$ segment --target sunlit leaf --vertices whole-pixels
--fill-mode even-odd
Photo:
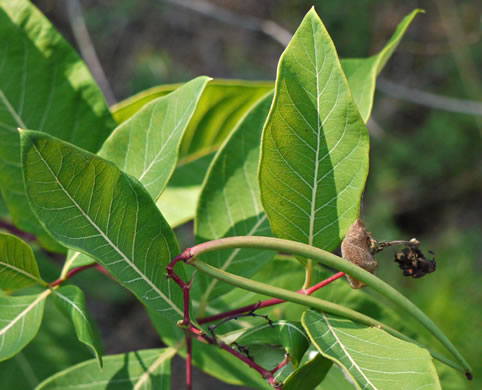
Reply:
[[[151,195],[154,201],[160,196],[176,165],[178,157],[181,138],[195,111],[209,78],[201,76],[185,84],[166,96],[158,98],[147,104],[139,111],[116,129],[106,141],[98,154],[102,157],[117,164],[123,171],[137,178]]]
[[[171,370],[170,366],[172,357],[177,353],[174,348],[143,350],[104,357],[104,368],[100,370],[95,359],[89,360],[62,371],[43,381],[35,390],[62,390],[72,388],[79,388],[91,390],[113,389],[120,390],[170,390],[170,384]]]
[[[200,197],[195,223],[196,239],[198,243],[229,236],[251,236],[256,235],[271,236],[268,220],[262,208],[257,181],[257,176],[259,156],[259,143],[263,126],[268,113],[272,98],[271,93],[258,103],[246,116],[240,123],[215,157],[207,175]],[[213,252],[202,256],[202,260],[216,267],[226,271],[247,277],[251,276],[273,257],[274,251],[263,251],[248,249],[236,249]],[[199,274],[196,281],[202,293],[200,300],[204,302],[228,291],[230,287],[217,282],[203,274]]]
[[[354,101],[357,106],[364,121],[368,121],[372,110],[377,76],[381,71],[397,47],[406,31],[416,15],[423,11],[418,8],[406,16],[399,25],[391,38],[380,52],[368,58],[361,58],[345,59],[341,61],[344,71],[348,79]]]
[[[283,384],[283,390],[296,390],[300,389],[307,390],[312,390],[323,380],[332,366],[333,362],[330,360],[325,358],[319,353],[292,373]]]
[[[159,198],[174,170],[178,159],[180,143],[185,130],[194,113],[209,78],[201,76],[181,86],[173,92],[148,103],[126,121],[116,128],[105,142],[98,155],[116,164],[120,169],[138,179],[144,186],[154,200]],[[68,258],[76,255],[77,259],[73,265],[90,263],[86,255],[69,253]]]
[[[218,79],[209,82],[193,117],[189,124],[181,146],[181,158],[197,153],[203,155],[216,149],[230,133],[233,128],[243,116],[252,106],[257,101],[268,92],[273,89],[273,84],[269,82],[257,82]],[[121,123],[130,117],[148,102],[160,96],[164,96],[179,87],[179,83],[152,88],[135,95],[112,107],[115,119]]]
[[[302,322],[312,341],[322,355],[342,366],[355,383],[357,389],[383,389],[389,387],[393,389],[421,388],[434,389],[441,389],[438,377],[429,352],[413,344],[396,338],[378,328],[368,327],[343,318],[314,311],[307,311],[302,318]]]
[[[58,249],[53,241],[40,226],[30,209],[25,193],[21,170],[20,155],[20,144],[17,128],[34,128],[51,134],[93,152],[97,151],[115,125],[101,93],[85,65],[70,46],[30,1],[24,0],[5,0],[0,2],[0,34],[3,38],[0,47],[0,155],[0,186],[14,222],[19,228],[36,234],[51,248]]]
[[[35,257],[31,247],[22,240],[12,235],[4,233],[0,233],[0,289],[18,289],[30,286],[34,284],[47,284],[42,279],[40,275]]]
[[[309,244],[327,250],[332,250],[337,247],[348,229],[358,215],[360,200],[368,172],[368,133],[354,103],[332,41],[313,8],[307,14],[281,58],[279,64],[273,104],[263,134],[259,176],[262,201],[274,234],[279,237]]]
[[[23,349],[35,336],[40,326],[44,309],[45,300],[51,291],[46,289],[43,293],[37,295],[21,296],[0,296],[0,361],[7,359],[13,356]]]
[[[63,286],[53,291],[53,295],[54,301],[57,306],[72,322],[79,340],[90,348],[97,360],[100,368],[102,368],[102,349],[99,338],[94,329],[94,326],[88,313],[83,292],[76,286],[71,285],[69,286]]]
[[[22,130],[23,165],[27,192],[31,206],[48,231],[65,246],[85,253],[99,261],[124,285],[134,293],[142,302],[171,319],[179,319],[182,315],[181,291],[165,277],[165,266],[179,251],[178,244],[172,231],[155,205],[151,197],[137,180],[120,171],[114,164],[74,146],[39,132]],[[179,273],[183,276],[183,269],[179,266]]]

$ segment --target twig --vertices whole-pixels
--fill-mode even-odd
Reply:
[[[234,349],[225,343],[216,339],[216,338],[207,336],[203,331],[192,324],[189,311],[190,301],[190,290],[192,286],[192,279],[186,284],[174,271],[175,265],[180,261],[188,261],[192,256],[192,252],[188,249],[181,254],[173,259],[166,267],[167,273],[167,277],[174,280],[182,289],[184,298],[184,318],[178,325],[184,328],[186,335],[187,349],[188,359],[186,359],[186,374],[191,375],[192,346],[188,341],[192,336],[201,341],[208,344],[217,345],[224,350],[236,357],[261,374],[263,378],[267,380],[270,385],[276,389],[282,389],[282,386],[274,379],[272,372],[262,367],[249,358]],[[190,379],[188,375],[187,380],[187,389],[190,390]]]
[[[408,88],[380,77],[377,80],[377,89],[386,94],[399,99],[428,107],[451,112],[461,113],[479,116],[482,116],[482,103],[476,101],[449,97],[434,94],[412,88]]]
[[[267,300],[263,301],[236,309],[211,316],[198,319],[196,320],[200,325],[216,321],[222,319],[236,316],[237,315],[248,312],[286,302],[283,299],[272,298]],[[296,292],[306,295],[311,295],[316,291],[345,275],[343,272],[338,272],[332,276],[307,289],[302,289]]]
[[[92,264],[91,264],[75,268],[69,271],[65,277],[64,278],[60,278],[50,283],[49,286],[52,287],[56,286],[61,284],[75,275],[80,272],[87,269],[95,267],[98,264],[94,263]]]
[[[289,31],[273,21],[245,15],[241,16],[233,12],[203,0],[164,0],[167,2],[172,4],[198,13],[217,20],[224,23],[252,31],[261,32],[276,41],[284,47],[288,44],[292,37],[292,35]]]
[[[66,3],[66,9],[74,37],[83,58],[103,93],[106,100],[109,105],[116,103],[115,97],[95,51],[94,47],[89,35],[82,13],[81,5],[78,0],[68,0]]]

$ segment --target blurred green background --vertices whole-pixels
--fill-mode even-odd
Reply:
[[[425,8],[426,14],[417,16],[398,49],[382,73],[369,130],[371,134],[371,166],[361,214],[375,238],[385,240],[418,238],[425,252],[430,249],[436,253],[437,271],[419,280],[403,278],[393,262],[393,251],[387,250],[379,256],[380,263],[379,276],[393,284],[414,301],[441,327],[468,359],[474,369],[474,382],[466,385],[468,389],[482,389],[482,316],[481,312],[482,232],[482,187],[481,132],[482,126],[480,70],[482,66],[481,21],[481,3],[476,1],[402,1],[352,0],[339,1],[271,0],[211,0],[207,1],[169,0],[85,0],[80,2],[88,31],[112,91],[112,100],[119,101],[137,92],[155,85],[185,81],[202,74],[217,78],[234,78],[270,81],[275,78],[277,61],[283,49],[279,41],[285,32],[293,32],[308,9],[314,4],[331,35],[341,57],[364,57],[375,53],[382,47],[403,17],[415,8]],[[34,1],[71,43],[77,47],[65,0]],[[451,98],[443,109],[434,107],[433,95],[424,100],[424,105],[413,102],[420,91]],[[128,295],[117,290],[116,297],[123,313],[127,310],[136,313],[139,309],[128,304]],[[273,22],[284,29],[274,37],[261,31],[260,26],[273,26],[265,21]],[[454,109],[470,107],[472,102],[479,102],[479,112],[474,114],[453,113]],[[115,336],[110,335],[106,347],[108,352],[119,352]],[[110,311],[103,306],[93,313],[102,322]],[[102,305],[110,299],[98,291],[94,298]],[[200,12],[206,4],[215,6],[207,9],[207,15]],[[211,387],[211,382],[203,382],[198,389]],[[125,329],[133,328],[128,322]],[[111,291],[117,289],[112,282]]]

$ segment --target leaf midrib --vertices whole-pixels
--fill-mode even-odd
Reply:
[[[7,326],[0,330],[0,336],[2,336],[11,328],[22,318],[28,314],[31,310],[35,308],[37,304],[48,296],[52,291],[53,290],[47,289],[42,293],[29,305],[13,319],[14,320],[7,325]]]
[[[107,242],[122,258],[145,282],[167,302],[179,315],[183,315],[182,311],[148,278],[144,275],[130,259],[114,244],[106,234],[90,217],[80,206],[65,188],[42,155],[34,143],[32,141],[32,146],[51,174],[54,178],[61,189],[67,196],[75,206],[87,220],[99,233]]]
[[[6,263],[2,261],[0,261],[0,266],[3,266],[23,275],[38,283],[43,284],[41,279],[27,272],[8,263]]]
[[[352,364],[352,367],[355,367],[370,386],[375,390],[377,390],[377,389],[371,382],[361,369],[360,367],[353,359],[346,349],[333,328],[330,323],[328,318],[326,317],[325,313],[321,313],[326,324],[330,332],[333,336],[338,344],[341,348]],[[347,370],[350,372],[351,368]]]

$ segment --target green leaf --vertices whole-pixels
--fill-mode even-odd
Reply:
[[[290,360],[295,368],[297,367],[308,347],[309,347],[310,341],[303,328],[299,322],[291,322],[280,320],[282,321],[274,321],[270,323],[257,326],[232,332],[222,336],[223,340],[228,344],[235,342],[239,345],[244,346],[254,345],[253,344],[282,346],[290,356]]]
[[[389,387],[393,389],[421,388],[434,389],[441,389],[438,377],[431,357],[428,351],[419,347],[414,344],[403,341],[392,336],[380,329],[365,326],[343,318],[311,310],[304,313],[302,322],[312,341],[322,355],[342,366],[355,383],[357,389],[381,389]]]
[[[331,360],[327,359],[318,353],[310,360],[292,373],[283,384],[283,390],[296,390],[300,389],[307,390],[313,390],[324,378],[334,363]]]
[[[0,48],[0,136],[0,187],[7,203],[14,223],[21,229],[35,234],[50,248],[59,249],[42,228],[31,211],[27,200],[22,179],[20,156],[20,145],[17,127],[34,128],[51,134],[93,152],[97,151],[115,125],[101,92],[98,88],[85,65],[70,46],[30,1],[24,0],[5,0],[0,3],[0,34],[3,43]]]
[[[206,173],[214,157],[214,153],[210,153],[190,161],[185,161],[180,163],[174,172],[166,188],[156,203],[156,204],[169,224],[172,228],[176,227],[194,218],[199,197]]]
[[[22,130],[22,146],[24,173],[27,192],[32,208],[49,232],[65,246],[82,252],[96,259],[145,304],[174,321],[182,316],[182,299],[180,289],[165,277],[165,266],[179,251],[178,244],[172,231],[153,202],[151,197],[137,180],[119,170],[114,164],[74,146],[39,132]],[[183,268],[179,266],[179,274],[183,276]]]
[[[269,82],[255,82],[219,79],[209,82],[193,117],[184,135],[181,147],[181,157],[186,157],[198,153],[202,155],[212,152],[221,144],[238,122],[252,106],[256,102],[268,92],[273,89],[273,84]],[[164,96],[180,86],[176,84],[156,87],[140,93],[112,107],[115,119],[121,123],[130,117],[148,102],[160,96]]]
[[[417,9],[406,16],[399,25],[391,38],[380,52],[368,58],[355,59],[345,59],[341,61],[344,71],[348,79],[354,100],[365,123],[369,120],[373,106],[373,101],[375,92],[376,78],[392,55],[403,37],[410,24],[418,13],[424,12],[423,10]]]
[[[25,296],[0,296],[0,361],[5,360],[13,356],[23,349],[35,336],[40,326],[44,309],[45,299],[52,291],[46,290],[40,294]]]
[[[0,233],[0,289],[20,289],[35,284],[48,285],[42,279],[40,275],[34,254],[30,246],[21,239],[9,234],[4,233]]]
[[[54,302],[62,313],[68,318],[70,318],[74,326],[78,339],[90,348],[98,362],[100,368],[102,368],[102,347],[97,333],[95,332],[93,324],[88,313],[83,292],[76,286],[71,285],[69,286],[63,286],[53,291]]]
[[[158,98],[147,104],[139,111],[116,129],[106,141],[98,154],[102,157],[113,162],[125,172],[137,178],[151,195],[154,201],[160,196],[176,165],[178,157],[181,138],[193,115],[209,78],[202,76],[190,81],[166,96]]]
[[[199,243],[229,236],[249,236],[254,235],[267,236],[271,235],[269,224],[261,203],[257,181],[257,174],[260,150],[259,146],[263,125],[267,117],[272,99],[271,92],[259,102],[243,119],[220,150],[213,161],[209,170],[200,196],[195,223],[196,241]],[[213,252],[202,256],[203,260],[212,265],[223,270],[247,277],[254,275],[262,266],[274,256],[275,252],[246,249],[236,249]],[[229,291],[232,287],[220,283],[201,273],[195,279],[202,292],[201,301],[201,314],[207,301]]]
[[[43,381],[35,390],[62,390],[72,388],[78,388],[96,390],[109,389],[124,390],[169,390],[171,373],[170,362],[176,351],[172,348],[144,350],[104,357],[104,368],[100,370],[95,359],[89,360],[62,371]]]
[[[78,348],[78,340],[72,329],[71,322],[60,313],[51,300],[46,299],[44,318],[49,319],[43,321],[37,334],[33,341],[11,359],[0,362],[0,388],[6,390],[33,390],[41,381],[57,372],[80,362],[91,358],[90,353],[86,348]]]
[[[125,172],[135,177],[142,183],[153,199],[157,200],[163,191],[176,166],[182,136],[197,106],[209,78],[201,76],[181,86],[173,92],[148,103],[115,130],[105,142],[98,155],[114,163]],[[77,256],[75,266],[95,262],[86,256],[69,253],[68,257]]]
[[[259,176],[262,201],[274,234],[279,237],[305,243],[330,251],[337,247],[359,213],[360,198],[364,187],[368,171],[368,133],[354,103],[345,77],[340,65],[334,45],[313,8],[306,16],[280,59],[273,103],[263,134]]]

